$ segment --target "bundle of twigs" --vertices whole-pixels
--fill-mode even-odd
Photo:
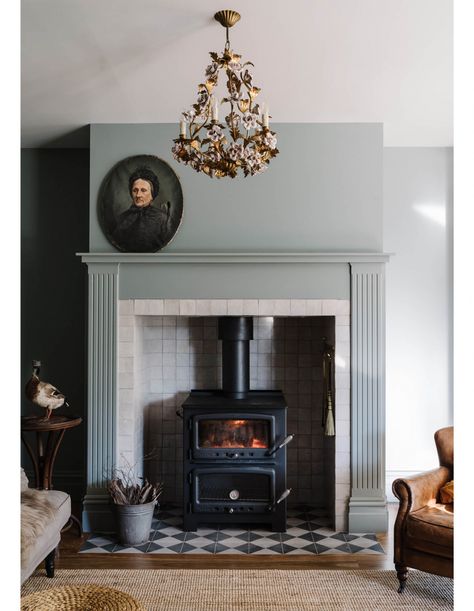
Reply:
[[[123,457],[124,468],[114,468],[111,479],[108,482],[107,488],[114,504],[121,505],[135,505],[147,503],[157,500],[163,490],[163,485],[161,482],[154,484],[150,483],[147,479],[137,475],[137,462],[133,466]],[[144,456],[144,461],[149,460],[155,457],[155,453],[152,452]]]
[[[142,483],[128,484],[118,477],[109,481],[108,486],[108,490],[114,503],[120,505],[134,505],[148,503],[156,500],[161,494],[163,490],[163,483],[151,484],[147,479],[143,479]]]

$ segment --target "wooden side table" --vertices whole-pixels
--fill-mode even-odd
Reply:
[[[34,467],[35,481],[35,487],[38,489],[49,490],[53,489],[52,475],[55,461],[58,451],[66,430],[75,427],[82,423],[82,418],[75,416],[52,415],[49,419],[37,416],[25,416],[21,418],[21,438],[26,448]],[[71,527],[73,521],[82,530],[79,522],[75,516],[71,515],[71,521],[64,527],[63,531]],[[36,437],[36,444],[35,449],[27,437]]]

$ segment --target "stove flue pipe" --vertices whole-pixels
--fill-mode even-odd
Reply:
[[[218,318],[218,337],[222,342],[222,371],[223,391],[224,395],[236,399],[245,399],[250,387],[250,371],[249,342],[253,337],[253,319],[249,317],[227,316]]]

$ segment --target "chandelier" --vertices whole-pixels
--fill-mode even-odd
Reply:
[[[178,161],[190,166],[198,172],[203,172],[211,178],[236,177],[240,168],[245,176],[258,174],[266,170],[271,159],[278,154],[276,134],[269,129],[269,113],[268,106],[260,105],[255,101],[261,89],[254,85],[251,69],[254,65],[250,62],[242,63],[241,56],[231,51],[229,37],[229,28],[240,20],[240,14],[231,10],[224,10],[216,13],[214,17],[226,30],[226,41],[223,53],[210,52],[212,62],[206,67],[205,82],[198,85],[197,101],[190,109],[182,113],[179,138],[175,139],[172,149],[173,157]],[[215,93],[220,71],[225,71],[227,93],[219,103]],[[224,120],[219,121],[219,114],[224,114]],[[227,110],[223,112],[219,105],[224,105]]]

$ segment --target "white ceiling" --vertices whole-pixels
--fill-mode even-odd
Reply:
[[[209,51],[223,51],[226,31],[212,18],[215,11],[229,7],[241,13],[243,19],[229,32],[233,49],[255,64],[254,81],[263,90],[259,98],[269,104],[273,122],[383,122],[385,146],[452,146],[452,0],[232,0],[228,5],[218,0],[22,0],[22,146],[83,145],[78,128],[89,123],[149,123],[178,121],[180,112],[194,103],[197,84],[202,81]]]

